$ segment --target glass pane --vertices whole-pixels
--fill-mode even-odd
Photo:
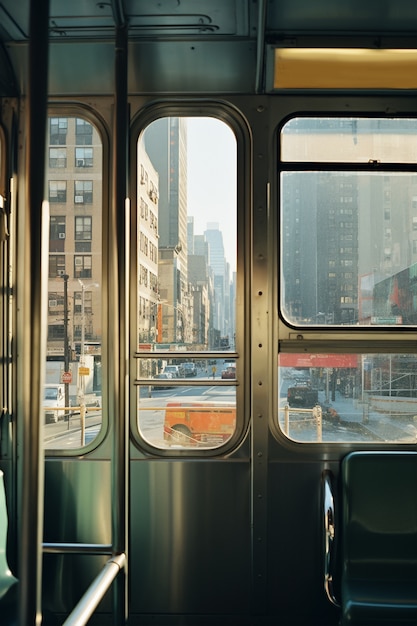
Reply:
[[[96,128],[88,121],[70,117],[66,118],[51,118],[49,126],[48,148],[58,142],[72,156],[66,160],[65,167],[59,167],[59,174],[51,167],[47,171],[49,191],[57,186],[65,190],[87,185],[91,196],[91,204],[79,204],[72,193],[59,194],[50,204],[50,227],[49,254],[47,359],[45,373],[45,407],[44,450],[78,448],[89,443],[99,433],[102,417],[101,404],[102,308],[102,143]],[[80,171],[76,164],[75,156],[80,138],[79,123],[91,139],[94,150],[94,157],[88,169],[88,181],[80,181]],[[79,238],[87,242],[89,254],[79,255],[77,246]]]
[[[417,436],[417,356],[408,354],[280,354],[278,358],[279,386],[279,397],[278,418],[281,429],[291,439],[304,442],[390,442],[415,443]]]
[[[229,369],[225,357],[217,359],[213,352],[235,351],[236,234],[236,139],[228,125],[213,118],[180,118],[160,118],[147,127],[138,142],[137,273],[137,351],[150,353],[148,358],[138,358],[137,379],[152,379],[152,384],[138,387],[139,429],[145,439],[160,447],[172,446],[172,440],[163,436],[164,420],[158,417],[159,434],[156,439],[148,435],[146,417],[149,413],[149,397],[163,400],[163,407],[169,399],[177,402],[180,397],[187,403],[214,402],[210,410],[199,411],[208,419],[200,419],[198,432],[193,432],[189,445],[214,447],[229,439],[234,430],[236,369]],[[216,380],[230,381],[230,388],[222,387],[213,395],[210,390]],[[214,409],[216,403],[226,402],[224,414]],[[227,409],[231,402],[233,406],[233,418]]]
[[[304,172],[286,172],[281,175],[281,250],[282,268],[281,307],[284,317],[291,323],[299,326],[322,325],[397,325],[408,326],[417,324],[417,175],[412,173],[384,172],[377,173],[308,171]]]
[[[190,387],[176,386],[173,378],[162,379],[160,374],[156,379],[159,385],[142,386],[138,387],[138,400],[139,410],[138,414],[139,430],[143,438],[150,444],[156,447],[170,449],[176,448],[201,449],[212,449],[224,444],[231,438],[235,430],[236,422],[236,391],[234,387],[220,387],[204,385]]]
[[[280,138],[281,142],[281,160],[297,162],[338,162],[361,163],[377,162],[386,163],[417,163],[417,119],[351,118],[293,118],[283,127]]]

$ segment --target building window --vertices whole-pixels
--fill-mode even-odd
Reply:
[[[77,118],[76,121],[76,145],[92,145],[93,141],[93,127],[90,123],[85,120]]]
[[[65,216],[50,216],[50,241],[59,240],[65,240],[66,232],[66,220]]]
[[[48,295],[48,314],[53,315],[62,314],[64,306],[64,299],[62,293],[50,292]]]
[[[150,225],[150,227],[153,231],[154,229],[155,234],[158,234],[158,219],[155,214],[151,211],[149,211]]]
[[[146,256],[148,256],[148,247],[149,241],[145,234],[141,232],[140,235],[140,252],[144,254]]]
[[[92,274],[92,257],[89,255],[74,255],[74,278],[91,278]]]
[[[78,148],[78,146],[75,150],[75,167],[79,167],[86,168],[93,166],[93,148]]]
[[[148,220],[148,213],[149,211],[147,203],[145,202],[143,198],[140,199],[141,219],[142,219],[146,221]]]
[[[146,268],[142,265],[140,265],[139,284],[145,286],[143,287],[147,287],[148,285],[148,269]]]
[[[92,291],[84,291],[84,314],[92,314]],[[82,292],[78,291],[74,293],[74,313],[78,314],[82,314]]]
[[[75,181],[74,188],[74,200],[75,204],[92,204],[93,200],[93,181]]]
[[[91,216],[75,216],[75,240],[79,241],[92,240],[92,220]]]
[[[67,185],[66,181],[49,181],[48,185],[49,191],[48,197],[50,203],[66,203],[67,197]]]
[[[57,276],[61,276],[65,274],[65,255],[59,255],[49,254],[49,278],[56,278]]]
[[[49,148],[49,168],[66,168],[67,164],[67,152],[66,148]]]
[[[49,143],[51,145],[65,145],[67,142],[68,122],[68,118],[50,118],[49,123],[49,134],[50,132]]]
[[[63,341],[64,337],[64,325],[62,324],[58,325],[54,325],[50,324],[52,325],[48,325],[48,341]]]

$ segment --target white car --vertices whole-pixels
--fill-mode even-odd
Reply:
[[[180,371],[178,366],[176,365],[167,365],[165,368],[163,373],[169,373],[171,374],[173,378],[179,378],[180,376]]]

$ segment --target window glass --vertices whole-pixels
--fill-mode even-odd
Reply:
[[[295,161],[341,161],[357,163],[358,169],[315,167],[298,165],[297,169],[283,169],[280,180],[281,196],[281,314],[291,324],[299,326],[323,325],[386,326],[413,326],[417,324],[417,174],[405,166],[403,171],[382,168],[379,163],[388,160],[407,163],[416,161],[416,136],[417,124],[415,120],[298,119],[288,122],[281,135],[284,158]]]
[[[50,209],[49,273],[48,288],[48,327],[46,353],[44,404],[44,450],[78,448],[89,443],[99,432],[102,418],[101,409],[102,304],[101,278],[102,267],[102,142],[96,129],[89,121],[71,117],[51,117],[49,121],[48,149],[50,166],[47,172]],[[88,177],[84,180],[79,169],[88,166]],[[87,163],[81,164],[81,158],[87,159]],[[77,147],[89,144],[91,148]],[[66,192],[74,188],[74,194]],[[50,146],[63,146],[57,149]]]
[[[279,385],[279,424],[284,433],[291,439],[302,442],[386,442],[415,443],[417,438],[417,357],[411,354],[280,354],[278,358]]]
[[[158,448],[216,448],[229,440],[235,431],[237,368],[235,349],[236,316],[235,305],[236,281],[236,139],[227,124],[211,118],[180,118],[160,118],[146,128],[138,142],[137,238],[137,394],[139,431],[144,440]]]
[[[417,163],[417,119],[381,118],[351,118],[347,117],[317,118],[302,117],[289,120],[282,129],[280,138],[281,160],[297,162],[333,162],[366,163],[374,162],[387,163]]]

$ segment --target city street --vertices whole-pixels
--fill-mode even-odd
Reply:
[[[163,427],[165,415],[165,409],[168,402],[197,402],[209,405],[213,403],[228,404],[235,404],[236,395],[234,386],[218,386],[211,384],[211,378],[205,371],[200,369],[197,377],[193,378],[172,379],[172,388],[159,388],[153,385],[143,385],[137,388],[140,395],[138,425],[140,433],[147,442],[158,447],[166,447],[163,437]],[[101,422],[101,408],[98,412],[88,408],[85,420],[85,435],[84,444],[81,441],[80,416],[76,414],[70,417],[69,421],[60,420],[56,423],[44,425],[44,450],[78,448],[91,442],[98,433]],[[223,361],[219,359],[216,363],[215,380],[219,380],[224,366]],[[204,384],[198,385],[188,385],[187,380],[194,383],[200,379]],[[179,379],[182,384],[178,385]]]
[[[365,396],[364,401],[350,397],[346,397],[337,391],[333,398],[324,390],[319,390],[318,395],[318,403],[322,409],[322,428],[321,441],[343,442],[356,441],[375,443],[381,442],[417,443],[417,414],[402,415],[377,412],[370,407]],[[297,441],[318,441],[317,425],[312,417],[294,408],[290,410],[289,437]],[[295,382],[290,379],[281,379],[280,385],[279,414],[280,427],[284,429],[284,408],[287,403],[287,388]]]
[[[311,411],[301,411],[291,407],[289,415],[289,426],[287,434],[292,440],[308,442],[315,441],[340,442],[392,442],[413,443],[417,442],[417,415],[392,415],[375,411],[364,401],[343,396],[340,392],[336,392],[333,399],[323,390],[318,390],[318,403],[322,410],[322,422],[320,431]],[[139,431],[146,442],[157,447],[165,448],[163,429],[167,403],[202,403],[208,406],[212,404],[234,405],[236,401],[236,391],[234,386],[219,386],[211,384],[210,379],[205,372],[200,370],[197,378],[191,378],[192,385],[187,384],[187,379],[172,380],[172,388],[159,388],[153,385],[137,387],[140,396],[138,422]],[[79,414],[71,416],[69,420],[45,425],[44,432],[45,450],[78,448],[91,442],[98,433],[101,422],[101,409],[95,410],[89,407],[85,420],[85,433],[84,444],[81,440],[80,418]],[[280,381],[279,404],[279,425],[285,431],[284,407],[287,403],[287,388],[295,382],[290,378],[281,377]],[[223,361],[219,360],[216,366],[216,380],[220,378]],[[194,384],[201,379],[201,385]]]

